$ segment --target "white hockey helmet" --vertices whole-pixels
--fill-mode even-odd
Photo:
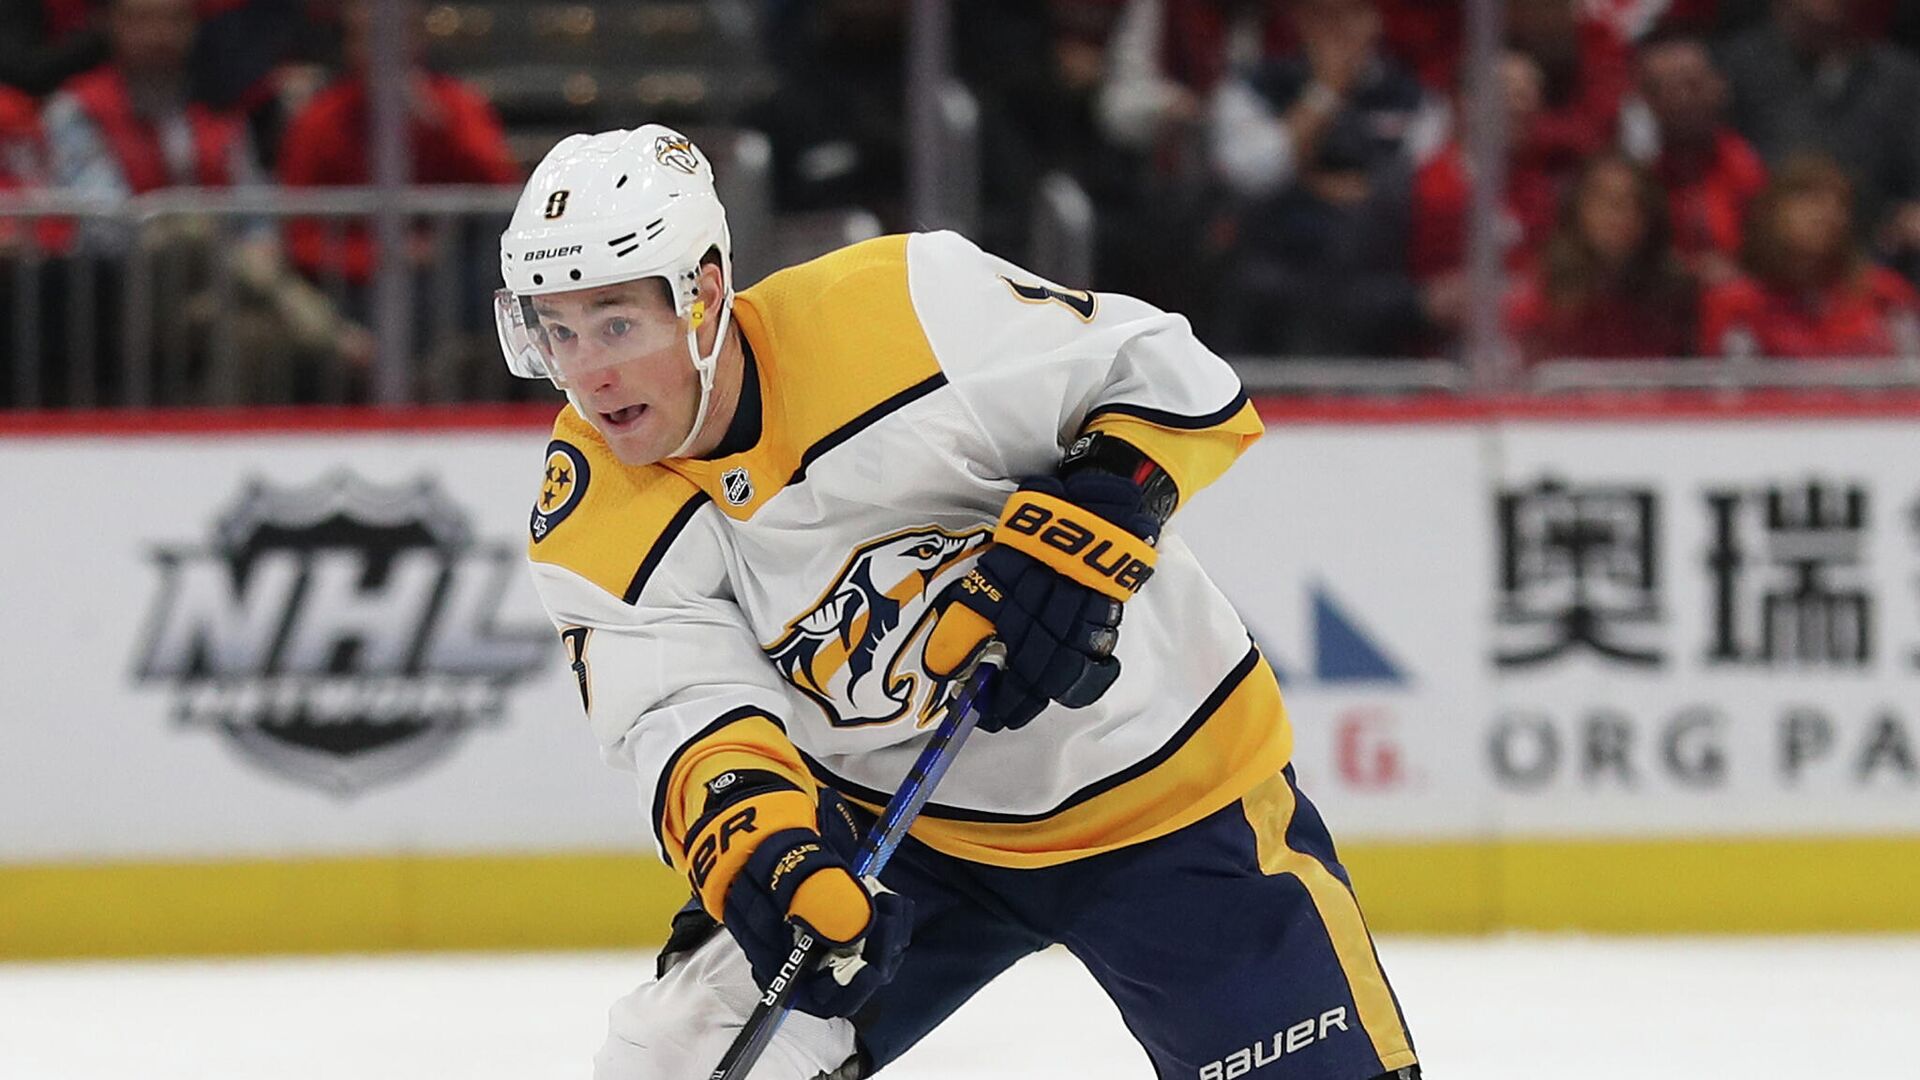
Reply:
[[[526,184],[501,243],[501,269],[505,287],[496,294],[496,326],[508,368],[519,377],[549,379],[586,412],[559,369],[531,301],[541,294],[597,287],[651,277],[665,280],[677,314],[687,321],[686,344],[702,389],[694,423],[674,457],[688,452],[705,420],[717,359],[727,335],[733,298],[730,236],[708,158],[683,135],[662,125],[569,136],[549,151]],[[713,348],[704,354],[697,345],[697,330],[710,316],[698,299],[700,261],[713,249],[719,253],[723,290]]]

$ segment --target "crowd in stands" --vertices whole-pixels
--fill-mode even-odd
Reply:
[[[1037,180],[1058,169],[1077,177],[1098,212],[1096,287],[1134,293],[1187,314],[1225,354],[1326,358],[1457,356],[1470,307],[1469,232],[1475,184],[1462,0],[955,0],[950,9],[954,67],[980,104],[982,243],[1022,259]],[[1493,72],[1507,148],[1498,236],[1509,281],[1503,309],[1515,355],[1530,363],[1562,359],[1914,357],[1920,345],[1920,5],[1902,0],[1506,0],[1506,39]],[[370,182],[366,62],[370,0],[0,0],[0,193],[43,188],[114,200],[167,188],[350,187]],[[675,119],[760,129],[771,139],[776,212],[867,208],[889,228],[912,228],[906,189],[907,0],[713,0],[746,18],[770,91]],[[251,230],[243,244],[199,255],[245,261],[240,300],[258,315],[255,333],[322,364],[362,365],[370,353],[365,295],[376,255],[365,229],[297,220]],[[414,183],[514,185],[545,146],[502,116],[485,72],[445,69],[429,49],[411,58],[406,99]],[[45,258],[110,258],[128,242],[93,222],[0,218],[0,264],[30,245]],[[530,0],[405,9],[418,26],[463,27]],[[423,234],[407,255],[422,270],[439,255]],[[35,294],[57,323],[62,295],[50,284]],[[301,396],[295,379],[267,395]]]
[[[1523,360],[1695,357],[1870,358],[1915,355],[1920,238],[1920,5],[1860,0],[1507,0],[1505,45],[1494,73],[1508,148],[1498,237],[1510,282],[1505,327]],[[1205,132],[1176,152],[1200,157],[1213,219],[1200,235],[1219,246],[1200,266],[1217,268],[1219,309],[1198,312],[1227,352],[1325,357],[1454,355],[1468,310],[1468,228],[1474,184],[1462,56],[1461,4],[1444,0],[1298,0],[1277,4],[1208,0],[1127,0],[1111,56],[1133,51],[1131,64],[1108,64],[1102,116],[1110,139],[1139,141],[1151,115],[1164,142],[1169,125],[1191,123]]]

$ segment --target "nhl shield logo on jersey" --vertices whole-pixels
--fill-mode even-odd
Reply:
[[[742,506],[751,502],[754,494],[754,488],[746,468],[738,467],[724,472],[722,479],[724,494],[730,505]]]
[[[253,766],[342,797],[398,780],[442,759],[470,730],[500,719],[508,690],[540,671],[552,657],[551,629],[536,621],[514,626],[502,613],[502,597],[522,573],[523,552],[507,542],[476,542],[463,509],[430,480],[382,486],[341,470],[303,487],[251,483],[215,522],[209,544],[165,548],[154,554],[162,580],[135,675],[140,682],[173,688],[177,723],[217,732]]]
[[[541,487],[530,520],[530,531],[533,542],[538,544],[577,507],[585,494],[590,476],[590,469],[585,455],[577,448],[564,440],[554,440],[549,445]]]
[[[884,724],[915,713],[922,724],[937,719],[946,681],[925,674],[920,653],[935,582],[959,568],[989,537],[986,525],[958,531],[930,525],[896,532],[864,543],[849,556],[832,583],[810,609],[790,623],[784,636],[764,649],[783,677],[822,708],[832,725],[846,727]]]
[[[689,140],[681,136],[663,136],[656,138],[654,149],[656,158],[661,164],[690,175],[697,174],[699,161],[697,152]]]

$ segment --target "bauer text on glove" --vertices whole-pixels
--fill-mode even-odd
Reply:
[[[911,903],[889,892],[876,896],[852,876],[846,860],[817,831],[813,800],[783,776],[770,772],[735,770],[709,781],[706,811],[689,831],[689,875],[704,907],[723,923],[744,951],[759,985],[767,986],[794,954],[796,925],[830,945],[834,959],[827,969],[802,974],[794,1007],[817,1016],[845,1016],[858,1009],[897,969],[911,923]]]
[[[946,678],[962,669],[989,637],[997,637],[1008,650],[1007,664],[981,729],[989,732],[1026,725],[1051,701],[1075,709],[1095,702],[1119,675],[1120,662],[1111,655],[1117,642],[1123,603],[1152,577],[1159,522],[1142,508],[1142,489],[1124,477],[1084,471],[1067,477],[1034,477],[1023,483],[1005,505],[991,545],[962,579],[947,588],[935,602],[941,613],[925,649],[927,671]]]

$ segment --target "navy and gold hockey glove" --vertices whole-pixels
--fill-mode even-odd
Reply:
[[[1113,656],[1123,605],[1153,574],[1160,520],[1145,508],[1142,487],[1125,477],[1099,471],[1078,471],[1066,476],[1027,479],[1007,502],[990,544],[967,575],[947,588],[935,602],[940,614],[925,649],[925,667],[935,677],[953,677],[991,637],[1007,647],[1008,660],[980,728],[989,732],[1025,726],[1051,701],[1073,709],[1087,706],[1102,696],[1120,674],[1120,661]]]
[[[795,950],[793,922],[830,945],[829,963],[818,971],[803,973],[793,1001],[797,1009],[819,1017],[848,1016],[860,1008],[898,969],[911,929],[911,901],[888,891],[873,892],[854,878],[840,849],[854,850],[850,824],[834,846],[817,830],[813,799],[777,772],[741,769],[725,773],[709,782],[702,816],[688,831],[689,876],[704,908],[725,926],[745,953],[759,987],[769,985]]]

